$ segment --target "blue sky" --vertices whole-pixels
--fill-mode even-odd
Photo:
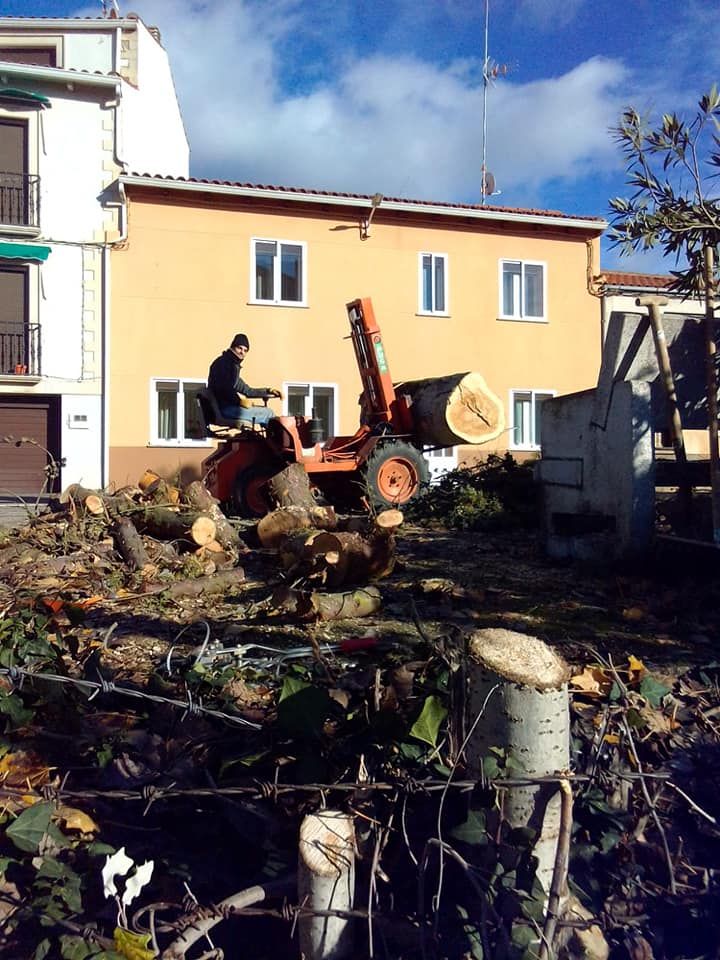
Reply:
[[[482,65],[484,49],[484,0],[213,0],[119,0],[121,15],[135,10],[147,24],[158,25],[170,57],[190,144],[193,176],[444,201],[479,202],[482,149]],[[701,94],[720,78],[720,4],[709,0],[490,0],[489,55],[509,70],[488,91],[487,159],[501,193],[491,201],[504,206],[558,209],[566,213],[608,217],[608,198],[626,194],[623,159],[608,130],[628,104],[648,112],[690,111]],[[6,16],[99,15],[101,2],[80,4],[59,0],[0,0],[0,12]],[[604,242],[603,267],[654,271],[672,268],[656,254],[623,259]]]

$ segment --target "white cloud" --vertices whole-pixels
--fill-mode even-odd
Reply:
[[[223,3],[218,0],[147,0],[140,10],[145,23],[157,23],[170,56],[190,144],[193,175],[237,180],[441,200],[478,200],[481,159],[482,96],[477,62],[459,61],[446,66],[425,62],[417,57],[342,56],[342,50],[333,50],[335,70],[322,76],[308,93],[283,90],[280,47],[286,57],[295,37],[301,47],[300,6],[287,0],[283,4]],[[620,62],[595,57],[561,76],[525,85],[502,79],[489,92],[488,161],[508,203],[531,195],[547,180],[578,177],[618,156],[606,132],[622,105],[616,92],[627,76]]]

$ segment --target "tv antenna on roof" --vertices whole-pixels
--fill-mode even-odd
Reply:
[[[104,18],[115,19],[120,16],[119,6],[117,0],[101,0],[102,4]]]
[[[484,49],[483,70],[482,74],[483,80],[483,111],[482,144],[481,191],[481,204],[485,204],[487,197],[499,194],[502,191],[496,190],[495,176],[486,168],[487,126],[487,94],[488,88],[498,77],[507,75],[509,67],[505,64],[499,64],[488,57],[489,25],[489,0],[485,0]]]

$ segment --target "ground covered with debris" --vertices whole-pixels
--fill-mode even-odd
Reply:
[[[0,937],[8,957],[251,957],[297,956],[296,928],[302,908],[294,883],[299,823],[306,814],[330,805],[354,816],[356,849],[355,957],[519,957],[535,955],[543,919],[533,887],[530,836],[502,825],[499,797],[514,773],[501,751],[488,760],[484,783],[467,780],[463,752],[462,690],[467,639],[486,626],[538,636],[571,664],[573,831],[568,876],[571,890],[600,927],[606,954],[618,959],[716,957],[720,940],[720,746],[720,663],[716,659],[720,590],[712,571],[664,561],[614,573],[550,564],[541,556],[528,515],[500,523],[496,493],[466,494],[393,529],[393,561],[374,582],[351,587],[374,598],[361,617],[323,618],[314,606],[294,601],[318,593],[337,560],[290,567],[278,548],[261,546],[254,523],[231,524],[240,538],[231,550],[150,534],[139,522],[143,562],[131,562],[120,550],[112,502],[84,507],[86,490],[58,510],[32,520],[0,539],[0,766],[3,830],[0,846]],[[579,935],[591,925],[577,920],[568,955],[596,956]],[[169,493],[157,488],[134,501],[155,508]],[[231,899],[254,885],[265,890],[263,902]],[[429,840],[448,853],[440,865]]]

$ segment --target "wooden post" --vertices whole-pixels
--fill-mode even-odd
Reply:
[[[679,485],[685,518],[689,521],[692,508],[692,486],[689,479],[685,446],[677,394],[662,317],[662,307],[667,306],[669,301],[666,297],[650,296],[643,296],[636,299],[636,306],[647,306],[654,341],[657,360],[666,400],[667,422],[679,471]]]
[[[720,457],[718,449],[718,424],[717,379],[715,365],[716,353],[714,303],[715,284],[714,279],[714,250],[709,244],[704,251],[705,307],[704,331],[705,335],[705,360],[710,466],[713,542],[720,545]]]
[[[534,637],[500,628],[478,630],[470,637],[468,668],[469,725],[486,708],[467,746],[468,770],[473,778],[482,779],[484,758],[490,756],[492,748],[503,749],[507,758],[512,758],[514,775],[534,778],[556,774],[569,768],[569,725],[568,682],[570,671],[564,660],[542,641]],[[537,833],[533,851],[538,860],[537,875],[547,898],[551,886],[561,824],[561,803],[556,784],[547,783],[508,787],[503,797],[503,816],[511,827],[530,827]]]
[[[318,911],[339,910],[347,911],[352,909],[354,896],[354,831],[352,817],[338,810],[324,810],[304,817],[300,828],[298,878],[298,901],[300,906]],[[352,955],[352,931],[350,918],[335,916],[318,916],[307,913],[300,915],[298,926],[301,956],[306,960],[337,960]]]

